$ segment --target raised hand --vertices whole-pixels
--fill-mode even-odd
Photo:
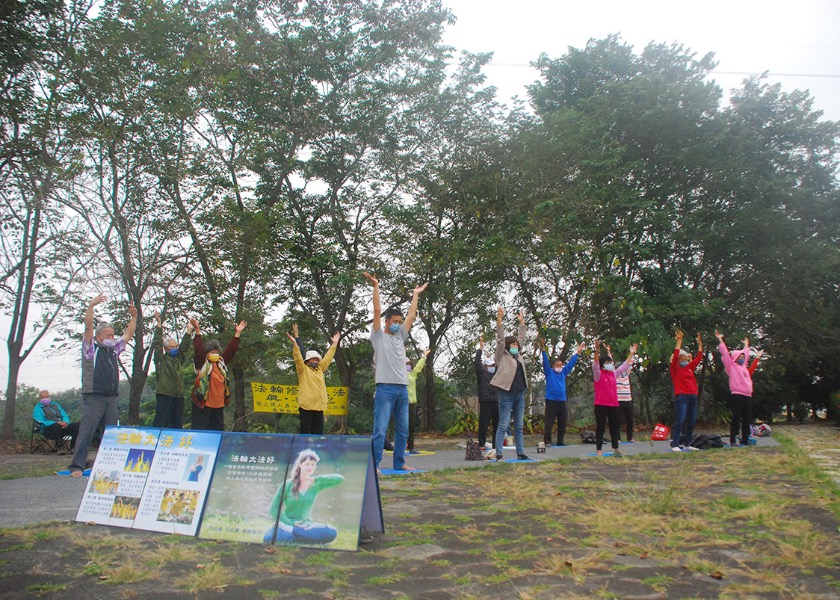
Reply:
[[[297,323],[293,323],[292,326],[292,335],[296,338],[300,337],[299,336],[299,328]]]
[[[722,334],[717,330],[715,330],[715,336],[722,344],[724,335]]]
[[[756,360],[760,359],[764,354],[764,352],[763,350],[759,350],[756,354]]]
[[[497,307],[497,322],[500,323],[502,322],[504,314],[504,310],[502,306]]]
[[[243,320],[238,323],[235,328],[235,335],[238,336],[240,335],[242,331],[246,328],[247,324],[247,322]]]
[[[131,319],[137,318],[136,317],[138,313],[137,309],[132,302],[131,304],[130,302],[128,309],[129,315]]]
[[[638,343],[634,343],[630,348],[630,353],[632,354],[636,354],[638,350],[639,345]]]
[[[363,274],[365,278],[369,280],[375,287],[379,285],[377,278],[373,275],[367,272],[364,272]]]
[[[425,358],[429,355],[431,351],[430,348],[425,348],[423,352],[423,357]]]
[[[684,336],[684,332],[683,331],[678,329],[675,333],[675,338],[678,342],[682,342]]]
[[[297,342],[295,336],[292,335],[288,332],[284,332],[288,339],[291,340],[294,345],[297,345]]]
[[[419,286],[415,287],[413,291],[414,295],[418,295],[422,293],[428,286],[428,282],[425,283]]]
[[[194,318],[189,318],[189,323],[193,326],[194,330],[197,335],[200,335],[201,332],[200,327],[198,321]]]
[[[157,327],[162,327],[162,323],[160,314],[159,310],[154,312],[153,316],[157,324]]]
[[[517,315],[517,318],[520,324],[524,324],[524,320],[525,320],[523,311],[521,310],[520,310]]]
[[[108,298],[104,294],[100,294],[90,300],[89,302],[89,306],[94,306],[98,305],[102,303]]]
[[[337,345],[341,337],[340,331],[336,331],[332,337],[330,338],[332,345]]]
[[[698,332],[696,336],[696,340],[699,347],[702,348],[702,337],[700,333]]]
[[[585,342],[580,342],[577,346],[577,352],[578,354],[582,353],[586,346]]]
[[[748,346],[749,344],[749,339],[750,338],[746,337],[742,340],[742,344],[745,346]]]

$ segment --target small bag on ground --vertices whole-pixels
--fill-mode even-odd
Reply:
[[[587,444],[596,444],[596,436],[595,432],[591,431],[581,431],[580,434],[582,443]]]
[[[466,436],[466,443],[465,460],[470,461],[479,461],[484,460],[483,453],[482,455],[481,446],[470,436]]]
[[[663,424],[656,424],[652,432],[651,436],[651,440],[658,441],[668,440],[670,437],[670,428]]]

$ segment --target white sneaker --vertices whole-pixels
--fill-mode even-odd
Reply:
[[[490,448],[485,452],[484,457],[485,459],[490,460],[494,459],[496,456],[496,450],[492,448]]]
[[[674,452],[682,452],[683,450],[679,447],[673,447],[670,449]]]

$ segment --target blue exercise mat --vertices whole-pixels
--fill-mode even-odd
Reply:
[[[613,456],[613,452],[603,452],[602,456],[605,457],[609,457]],[[596,457],[598,456],[596,451],[595,453],[584,454],[586,455],[584,456]],[[619,455],[622,456],[624,455]]]
[[[416,469],[412,471],[389,469],[381,469],[381,475],[407,475],[415,473],[424,473],[427,471],[423,470]]]
[[[55,473],[56,475],[67,476],[71,476],[71,472],[68,468],[68,470],[56,471]],[[90,476],[91,470],[92,469],[85,469],[82,473],[82,475],[86,477]]]

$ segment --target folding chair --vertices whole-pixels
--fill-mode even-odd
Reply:
[[[69,453],[71,437],[66,435],[59,441],[54,440],[46,436],[41,430],[40,425],[37,421],[33,420],[30,443],[30,454],[38,452],[46,454],[55,453],[64,451]]]

